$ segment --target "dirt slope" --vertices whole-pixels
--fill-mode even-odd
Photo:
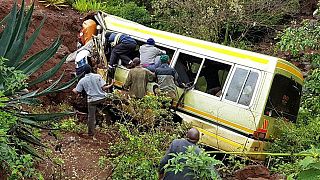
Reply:
[[[50,45],[54,40],[60,36],[62,43],[61,47],[54,57],[47,63],[37,72],[32,75],[31,79],[37,77],[44,72],[45,72],[59,62],[63,57],[76,49],[77,35],[80,29],[81,23],[81,19],[82,15],[69,8],[58,10],[52,7],[46,8],[40,3],[36,0],[35,3],[36,4],[34,13],[33,14],[32,23],[30,27],[28,32],[28,36],[30,36],[38,26],[44,17],[46,18],[45,24],[40,33],[36,41],[28,52],[27,57],[31,56],[37,52],[42,50]],[[32,88],[35,89],[46,87],[56,79],[65,71],[65,76],[62,81],[65,82],[71,79],[70,72],[74,71],[74,66],[72,62],[68,64],[64,64],[60,71],[49,81],[38,85]],[[72,97],[69,89],[62,93],[49,95],[43,98],[46,104],[53,104],[70,101]],[[3,19],[10,11],[14,3],[14,0],[0,0],[0,19]],[[31,0],[27,0],[26,3],[27,5],[31,5]],[[21,0],[18,2],[21,3]]]

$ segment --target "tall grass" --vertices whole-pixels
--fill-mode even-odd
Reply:
[[[82,13],[90,12],[91,11],[95,12],[96,11],[107,11],[107,7],[106,3],[101,3],[94,0],[76,0],[72,5],[73,8]]]

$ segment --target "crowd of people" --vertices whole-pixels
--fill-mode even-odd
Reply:
[[[159,86],[160,93],[162,93],[173,99],[175,99],[177,95],[177,87],[182,87],[186,86],[179,80],[178,74],[175,69],[169,66],[170,62],[170,57],[166,55],[166,51],[160,49],[155,46],[156,41],[152,38],[147,39],[146,43],[138,48],[137,43],[134,39],[127,35],[119,33],[106,33],[106,43],[111,45],[110,58],[109,57],[108,68],[113,70],[121,59],[121,64],[129,68],[130,68],[126,81],[123,87],[128,93],[131,98],[142,99],[147,93],[147,84],[151,81],[156,81]],[[111,84],[107,84],[100,74],[93,73],[92,66],[92,55],[93,43],[92,39],[85,37],[80,33],[80,39],[81,45],[76,52],[75,61],[75,70],[79,80],[76,86],[72,91],[76,94],[85,94],[87,98],[88,112],[88,118],[87,122],[88,130],[88,136],[95,141],[96,113],[97,106],[101,105],[106,99],[112,99],[112,94],[106,92],[112,88],[115,81],[112,74]],[[188,146],[196,146],[195,150],[197,154],[201,151],[196,145],[200,138],[200,134],[198,130],[192,127],[187,133],[185,138],[174,140],[171,144],[162,160],[161,160],[159,168],[159,179],[193,179],[188,168],[183,170],[183,171],[176,174],[172,172],[165,173],[164,169],[164,165],[168,163],[168,160],[172,158],[172,153],[186,152]],[[139,51],[139,57],[131,59],[132,53],[138,51]],[[94,24],[91,20],[85,24],[88,26],[94,25]],[[90,33],[95,33],[94,30],[97,27],[93,27]]]
[[[147,86],[148,82],[153,81],[157,82],[159,89],[155,92],[164,94],[173,99],[176,98],[177,86],[181,87],[184,85],[179,80],[178,74],[175,69],[169,66],[170,59],[165,50],[161,50],[155,46],[156,42],[153,38],[149,38],[143,45],[139,47],[135,39],[126,34],[110,32],[106,33],[105,38],[105,47],[111,47],[108,51],[109,59],[108,64],[109,76],[113,80],[108,84],[99,74],[93,73],[93,51],[94,43],[92,37],[96,32],[97,27],[93,20],[88,19],[83,24],[85,28],[80,32],[78,49],[75,55],[75,68],[76,74],[79,78],[78,85],[73,89],[73,93],[86,95],[88,108],[88,118],[87,122],[88,128],[88,133],[90,137],[94,138],[94,129],[96,122],[95,114],[97,107],[109,97],[113,97],[111,93],[107,93],[112,89],[114,82],[114,68],[119,64],[123,65],[130,69],[126,80],[122,88],[126,90],[131,98],[142,99],[147,93]],[[91,37],[87,36],[90,31]],[[136,53],[136,57],[132,58]]]

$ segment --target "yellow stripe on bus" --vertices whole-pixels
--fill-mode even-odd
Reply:
[[[292,67],[289,65],[283,62],[279,61],[278,60],[276,67],[284,70],[293,74],[297,77],[303,82],[304,80],[302,73],[297,70],[296,68]]]
[[[237,148],[235,149],[242,149],[246,148],[242,145],[230,140],[217,135],[218,134],[215,134],[205,130],[198,127],[196,127],[200,132],[211,137],[216,138],[216,139],[224,142],[231,145],[232,146]]]
[[[131,30],[134,31],[150,35],[151,36],[157,37],[168,40],[173,41],[177,41],[175,42],[182,43],[188,45],[197,47],[223,54],[230,55],[228,56],[233,56],[239,58],[252,61],[263,64],[268,64],[269,62],[269,60],[267,59],[254,56],[240,53],[232,51],[233,50],[227,50],[223,48],[216,47],[207,45],[202,43],[196,42],[192,42],[194,41],[179,38],[168,35],[162,34],[156,32],[148,31],[150,30],[141,29],[118,23],[114,22],[110,22],[112,25],[118,27]]]
[[[199,114],[208,118],[225,124],[235,128],[238,129],[239,129],[249,134],[253,134],[254,132],[254,130],[250,129],[245,127],[231,122],[221,118],[217,117],[205,112],[199,110],[186,105],[184,105],[182,109],[184,109],[192,112],[196,114]],[[176,102],[173,103],[176,104]]]

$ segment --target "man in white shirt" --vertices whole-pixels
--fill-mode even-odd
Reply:
[[[72,91],[77,94],[81,93],[84,89],[87,95],[88,109],[88,119],[87,123],[88,127],[88,135],[92,137],[92,139],[94,135],[94,131],[96,123],[96,107],[104,101],[106,97],[111,96],[111,94],[105,92],[105,90],[109,89],[114,84],[107,85],[106,83],[99,74],[97,74],[91,73],[91,68],[89,64],[84,64],[83,67],[85,75],[78,83],[76,87]]]

